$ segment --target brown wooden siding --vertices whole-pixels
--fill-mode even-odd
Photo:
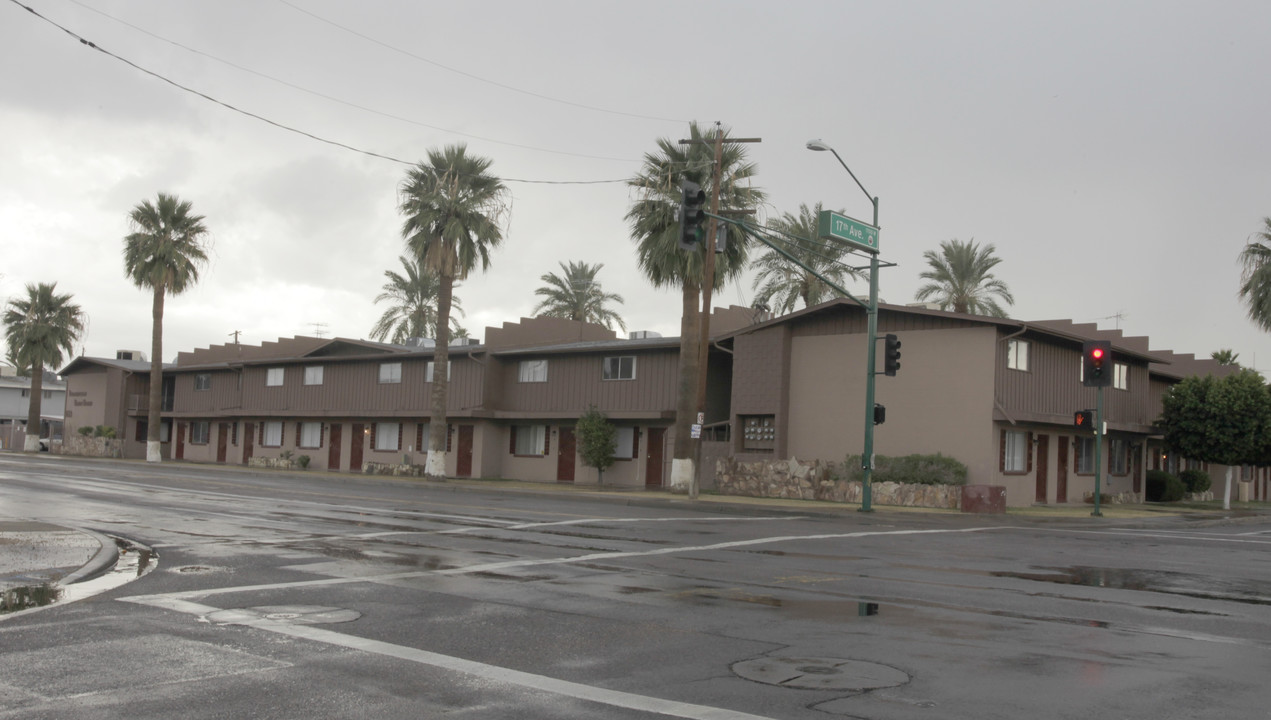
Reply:
[[[655,352],[635,352],[616,350],[608,353],[597,352],[575,355],[518,355],[503,358],[500,409],[517,412],[560,412],[572,415],[582,414],[591,404],[606,412],[631,411],[662,411],[674,409],[678,374],[678,352],[671,350]],[[603,380],[603,362],[605,357],[632,355],[636,357],[636,378],[632,380]],[[520,383],[518,378],[520,360],[548,359],[547,382]]]
[[[796,337],[821,335],[862,334],[867,333],[867,318],[863,308],[846,306],[835,312],[820,312],[792,323],[791,334]],[[878,327],[879,334],[912,331],[950,329],[969,327],[981,327],[982,323],[946,317],[897,313],[880,309]]]

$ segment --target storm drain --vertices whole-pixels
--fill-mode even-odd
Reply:
[[[744,679],[784,687],[820,690],[855,690],[860,691],[897,686],[907,683],[911,678],[907,673],[889,666],[865,661],[837,658],[787,658],[773,657],[743,661],[732,665],[733,672]]]
[[[250,624],[257,621],[264,620],[299,625],[328,624],[350,622],[361,617],[360,612],[340,608],[306,605],[276,605],[220,610],[204,616],[207,621],[219,624]]]

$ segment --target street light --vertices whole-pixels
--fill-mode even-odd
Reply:
[[[864,443],[862,463],[863,480],[861,512],[872,512],[872,492],[871,481],[873,465],[876,352],[878,304],[878,274],[879,266],[878,253],[870,253],[870,286],[867,319],[866,397],[864,407]],[[870,194],[848,166],[831,146],[818,138],[806,142],[807,149],[814,151],[830,151],[844,168],[871,202],[873,209],[873,226],[878,229],[879,198]]]

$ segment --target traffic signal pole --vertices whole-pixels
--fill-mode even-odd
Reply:
[[[869,302],[867,307],[866,370],[866,390],[864,424],[864,442],[862,464],[862,499],[861,512],[872,512],[872,472],[874,464],[874,428],[876,369],[876,347],[878,316],[879,259],[877,253],[871,253]],[[878,217],[879,201],[877,197],[871,197],[873,208],[873,227],[878,228]]]
[[[1103,385],[1097,386],[1096,401],[1095,446],[1095,475],[1094,508],[1091,516],[1102,517],[1100,506],[1101,483],[1102,473],[1102,462],[1103,412]]]

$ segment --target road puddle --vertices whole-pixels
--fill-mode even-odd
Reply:
[[[13,613],[50,605],[59,602],[69,602],[90,597],[126,584],[152,571],[157,565],[158,555],[155,551],[119,538],[115,538],[118,554],[117,562],[106,572],[93,578],[65,585],[50,583],[16,587],[0,593],[0,614]]]

